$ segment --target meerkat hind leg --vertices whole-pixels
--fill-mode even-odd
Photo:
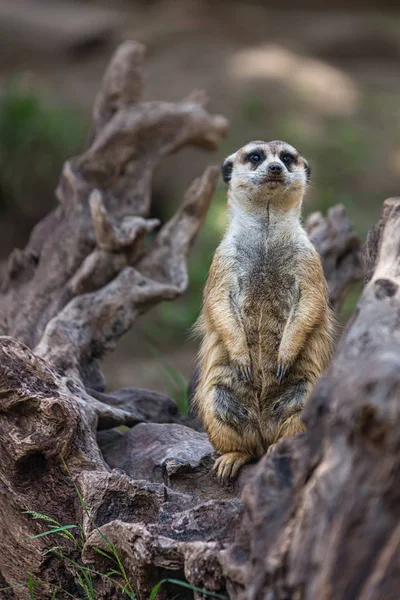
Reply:
[[[213,399],[213,424],[208,431],[210,440],[217,451],[221,456],[216,460],[213,468],[217,473],[218,478],[222,480],[234,479],[237,475],[240,468],[254,458],[254,453],[261,450],[257,446],[258,437],[253,433],[246,431],[253,417],[248,407],[245,397],[246,391],[245,387],[242,394],[226,385],[217,385],[214,390]],[[251,432],[254,427],[250,427]]]
[[[301,413],[300,411],[293,414],[284,421],[282,423],[279,427],[274,438],[274,441],[269,446],[267,450],[268,454],[272,452],[275,447],[277,442],[281,439],[285,437],[289,437],[293,436],[298,433],[306,432],[306,427],[304,423],[301,418]]]
[[[253,457],[248,453],[241,451],[237,451],[233,452],[229,452],[222,455],[215,461],[213,468],[217,473],[218,479],[224,480],[235,479],[238,474],[240,468],[244,465],[252,461]]]
[[[301,411],[300,411],[293,414],[284,421],[280,426],[278,430],[275,438],[275,442],[284,437],[294,436],[297,433],[306,432],[306,426],[301,418]]]

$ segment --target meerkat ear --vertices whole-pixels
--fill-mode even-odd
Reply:
[[[221,167],[221,172],[223,180],[225,183],[229,184],[231,178],[233,167],[233,158],[234,157],[230,156],[226,158]]]
[[[303,158],[305,170],[306,171],[306,175],[307,183],[310,179],[311,175],[311,168],[308,162],[308,161]]]

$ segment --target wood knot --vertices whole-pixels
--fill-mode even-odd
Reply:
[[[398,289],[398,285],[394,282],[388,279],[377,279],[374,283],[375,290],[375,294],[376,298],[381,299],[388,297],[391,297],[395,295]]]

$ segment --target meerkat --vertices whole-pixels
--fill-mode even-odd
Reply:
[[[281,438],[305,431],[301,416],[302,409],[316,381],[329,362],[332,350],[334,321],[329,305],[327,289],[320,258],[301,224],[301,205],[310,175],[310,165],[293,147],[282,141],[255,141],[244,146],[225,160],[221,168],[223,179],[228,185],[229,226],[214,256],[204,291],[202,310],[196,327],[202,338],[199,354],[199,379],[193,402],[211,442],[219,456],[214,465],[218,477],[223,480],[235,478],[243,465],[259,458]]]

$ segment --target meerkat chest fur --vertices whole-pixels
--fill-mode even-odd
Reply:
[[[300,223],[299,216],[295,211],[282,213],[277,212],[267,205],[266,210],[262,215],[249,213],[232,204],[230,223],[220,249],[229,277],[228,289],[230,305],[250,335],[257,335],[262,328],[265,338],[266,328],[272,336],[279,335],[300,293],[297,265],[304,255],[309,252],[310,243]]]

